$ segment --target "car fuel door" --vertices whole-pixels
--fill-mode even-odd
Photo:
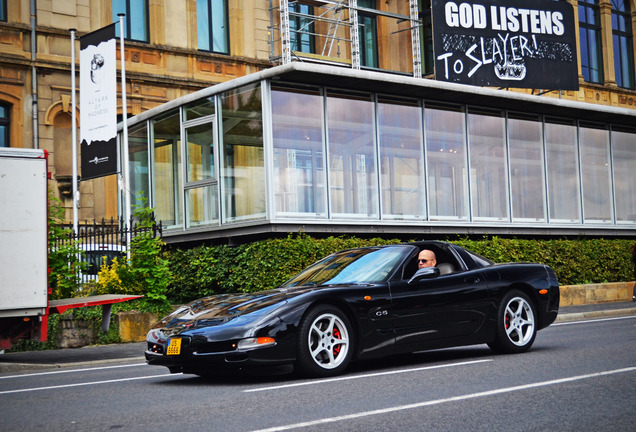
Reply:
[[[417,344],[425,348],[428,341],[432,346],[441,339],[468,336],[478,331],[483,326],[488,306],[488,290],[486,280],[480,270],[458,272],[426,278],[409,284],[408,280],[397,281],[391,284],[391,313],[397,344]]]

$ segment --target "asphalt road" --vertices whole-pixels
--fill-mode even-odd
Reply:
[[[522,355],[496,356],[485,346],[441,350],[352,365],[345,375],[331,380],[306,380],[291,376],[237,376],[220,379],[206,379],[185,375],[169,375],[165,368],[148,366],[136,359],[118,363],[4,374],[0,375],[1,431],[108,431],[112,430],[211,431],[478,431],[508,430],[525,431],[633,431],[636,423],[636,316],[558,323],[540,332],[532,350]]]

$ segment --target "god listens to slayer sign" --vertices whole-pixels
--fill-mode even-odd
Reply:
[[[446,81],[481,86],[508,87],[559,90],[578,90],[578,81],[575,23],[573,7],[569,3],[549,0],[483,1],[455,1],[433,0],[432,5],[436,79]]]

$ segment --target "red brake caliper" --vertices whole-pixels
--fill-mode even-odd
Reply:
[[[338,345],[334,345],[333,349],[333,353],[334,357],[336,357],[340,351],[341,347],[341,346],[339,343]],[[338,328],[334,327],[333,332],[333,336],[336,338],[340,339],[341,335]]]

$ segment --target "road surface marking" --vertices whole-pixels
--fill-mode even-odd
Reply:
[[[147,363],[141,363],[137,364],[109,366],[79,369],[65,370],[33,373],[17,375],[5,376],[0,376],[0,379],[4,379],[19,378],[36,376],[68,373],[81,372],[92,371],[117,368],[132,367],[147,366]]]
[[[335,417],[274,427],[265,429],[256,430],[251,432],[277,432],[300,428],[308,427],[351,420],[375,415],[384,414],[446,403],[496,395],[535,388],[549,386],[587,379],[616,374],[636,371],[636,366],[627,368],[600,372],[552,380],[517,386],[498,389],[459,396],[435,400],[381,409],[357,413]]]
[[[297,383],[266,387],[244,390],[245,393],[265,391],[282,389],[303,386],[320,384],[332,382],[352,380],[356,379],[406,373],[443,368],[468,365],[493,361],[493,359],[484,359],[480,360],[470,361],[457,363],[423,367],[376,373],[367,374],[334,378],[308,381]]]
[[[56,389],[69,388],[83,386],[102,384],[115,383],[130,381],[139,380],[162,377],[174,375],[181,375],[179,374],[174,374],[166,373],[168,374],[163,374],[140,377],[136,377],[92,382],[81,383],[61,385],[34,388],[20,389],[4,391],[0,391],[0,395],[27,392],[47,390]]]

